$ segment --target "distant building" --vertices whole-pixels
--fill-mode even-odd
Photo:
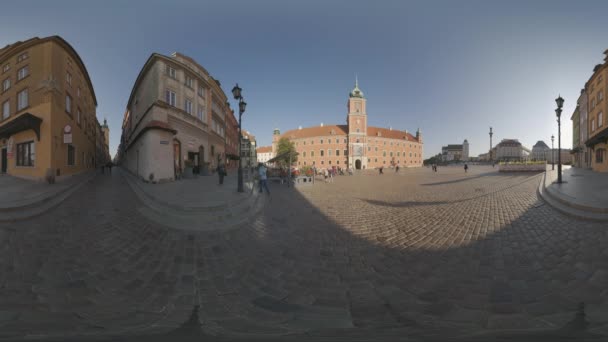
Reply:
[[[469,161],[469,144],[466,138],[462,144],[452,144],[442,147],[442,161],[446,162],[451,161]]]
[[[503,161],[509,161],[524,160],[529,158],[530,150],[526,148],[516,139],[503,139],[496,147],[496,160]]]
[[[530,159],[541,161],[546,161],[550,152],[550,147],[543,141],[538,141],[533,147],[530,155]]]
[[[346,125],[326,125],[322,123],[318,126],[294,129],[281,134],[276,128],[273,133],[273,155],[275,155],[280,138],[286,138],[293,142],[298,156],[297,166],[315,166],[319,169],[337,167],[356,169],[365,169],[381,167],[422,167],[423,143],[420,129],[413,135],[406,130],[368,126],[368,118],[366,110],[366,99],[356,80],[354,89],[350,92],[347,105]]]
[[[242,167],[251,167],[257,165],[256,141],[255,137],[247,131],[243,130],[242,133],[243,138],[242,139],[241,151]]]
[[[585,143],[589,137],[588,110],[588,98],[587,94],[586,89],[582,89],[579,98],[577,102],[577,106],[579,113],[579,135],[578,150],[575,152],[578,153],[578,160],[579,158],[578,166],[581,167],[591,169],[591,164],[592,152],[590,147],[586,146]],[[576,145],[573,145],[573,149]]]
[[[574,155],[572,154],[570,149],[563,149],[562,147],[561,152],[561,163],[564,164],[568,164],[573,163],[573,159]],[[550,150],[547,152],[547,163],[557,163],[558,161],[559,150],[556,148],[552,149],[548,149]]]
[[[257,151],[257,162],[260,163],[265,163],[269,160],[273,158],[272,147],[273,146],[264,146],[262,147],[258,147],[256,153]]]

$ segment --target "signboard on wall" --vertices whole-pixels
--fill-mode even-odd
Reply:
[[[13,156],[14,140],[12,137],[8,139],[7,146],[7,158],[12,158]]]
[[[72,129],[70,125],[66,125],[63,130],[63,140],[64,144],[71,144],[72,142]]]

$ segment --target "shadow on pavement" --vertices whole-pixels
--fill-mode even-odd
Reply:
[[[109,340],[114,341],[345,340],[518,340],[600,339],[593,331],[605,331],[607,310],[603,295],[608,279],[595,279],[602,246],[608,245],[607,236],[600,225],[584,224],[538,205],[536,194],[528,192],[538,184],[523,183],[510,200],[497,193],[436,208],[431,200],[424,205],[385,205],[375,200],[366,200],[380,208],[356,207],[366,201],[354,198],[343,204],[350,212],[318,205],[294,188],[273,187],[269,203],[260,216],[239,229],[226,232],[186,232],[157,227],[136,216],[137,199],[117,187],[119,180],[107,178],[91,186],[97,201],[108,201],[96,214],[110,216],[91,223],[81,206],[87,204],[86,193],[74,195],[58,213],[44,215],[45,222],[64,222],[68,216],[72,225],[37,225],[33,228],[16,226],[11,241],[28,241],[25,248],[46,251],[60,244],[64,249],[41,255],[31,262],[47,264],[46,272],[62,273],[65,268],[54,268],[53,259],[71,260],[83,271],[82,283],[104,291],[126,305],[115,314],[135,323],[143,313],[150,313],[152,300],[175,306],[169,314],[187,311],[180,324],[161,333],[111,337],[112,324],[122,324],[105,318],[88,302],[99,303],[104,294],[67,288],[59,281],[34,288],[26,279],[46,276],[37,271],[28,276],[25,261],[9,272],[18,272],[21,283],[4,282],[0,290],[0,306],[5,310],[14,286],[67,294],[68,306],[44,303],[56,315],[58,310],[71,314],[88,311],[82,323],[101,325],[109,334],[95,337],[73,337],[73,341]],[[126,259],[117,259],[100,247],[119,245]],[[44,331],[35,325],[29,333],[17,336],[21,339]],[[46,338],[37,341],[65,341],[70,339]],[[2,323],[2,335],[12,326]],[[588,303],[586,317],[580,302]],[[86,301],[68,301],[82,296]],[[39,303],[40,294],[31,301]],[[156,322],[163,326],[163,316]]]

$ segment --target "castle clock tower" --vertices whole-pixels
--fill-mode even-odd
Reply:
[[[366,100],[363,93],[358,86],[358,79],[356,78],[354,89],[349,94],[347,119],[348,131],[348,164],[351,169],[365,169],[367,166],[367,159],[366,155],[367,149],[367,125]]]

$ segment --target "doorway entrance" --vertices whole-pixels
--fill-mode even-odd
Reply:
[[[355,168],[358,170],[362,169],[361,168],[361,160],[357,159],[355,163]]]
[[[181,176],[181,171],[182,173],[181,166],[181,144],[179,140],[174,140],[173,143],[174,164],[174,173],[175,179],[179,179]]]
[[[2,148],[1,151],[1,158],[0,162],[1,166],[0,173],[6,173],[7,171],[7,150],[6,148]]]

